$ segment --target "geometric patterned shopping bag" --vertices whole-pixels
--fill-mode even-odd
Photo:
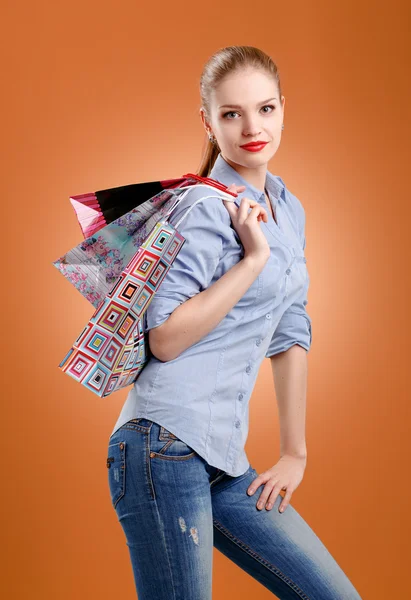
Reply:
[[[126,267],[114,287],[96,310],[68,353],[59,366],[62,370],[102,398],[134,382],[146,363],[148,357],[142,320],[144,313],[184,242],[184,238],[169,223],[158,223],[152,232]]]
[[[97,308],[67,354],[58,366],[64,372],[99,396],[104,397],[135,382],[146,364],[150,354],[148,339],[144,329],[145,313],[154,295],[158,289],[185,241],[177,228],[188,213],[198,202],[217,195],[222,199],[232,201],[237,194],[223,190],[219,182],[217,192],[213,183],[208,182],[204,185],[212,188],[212,195],[203,197],[192,204],[175,226],[167,222],[168,215],[157,223],[123,270],[115,284]],[[180,195],[178,203],[183,199],[193,186]],[[177,206],[174,202],[173,210]]]

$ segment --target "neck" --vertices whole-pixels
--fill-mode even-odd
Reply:
[[[248,168],[233,162],[222,155],[225,161],[242,177],[249,183],[259,190],[265,191],[265,186],[267,170],[267,164],[262,165],[254,168]]]

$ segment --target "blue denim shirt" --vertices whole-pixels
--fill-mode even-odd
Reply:
[[[238,207],[243,196],[254,199],[266,208],[268,222],[259,221],[271,250],[270,257],[261,272],[242,297],[218,325],[200,340],[185,350],[175,359],[163,362],[151,356],[129,393],[111,435],[122,425],[132,418],[146,418],[163,425],[204,458],[209,464],[234,476],[242,475],[250,465],[245,450],[249,421],[249,402],[262,360],[298,344],[309,352],[311,341],[311,320],[306,310],[309,279],[304,253],[305,243],[305,211],[300,201],[286,187],[282,179],[267,171],[266,186],[278,223],[274,220],[266,203],[264,193],[243,179],[219,154],[209,176],[228,186],[233,183],[247,186],[234,201]],[[244,257],[244,250],[227,210],[216,189],[216,195],[196,204],[178,226],[185,242],[148,307],[143,322],[145,331],[162,324],[179,305],[211,285]],[[169,221],[173,226],[194,202],[210,193],[210,188],[194,187],[171,213]]]

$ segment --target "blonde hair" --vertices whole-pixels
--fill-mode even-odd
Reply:
[[[272,76],[277,85],[280,98],[281,98],[281,88],[279,74],[277,66],[271,58],[258,48],[251,46],[228,46],[217,51],[207,62],[204,67],[200,80],[200,96],[206,119],[210,122],[210,99],[211,93],[218,85],[226,75],[249,67],[265,71],[268,75]],[[206,146],[201,161],[200,166],[196,174],[203,177],[209,176],[220,150],[217,141],[211,142],[206,133]]]

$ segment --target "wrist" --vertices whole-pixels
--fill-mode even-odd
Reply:
[[[307,451],[305,450],[291,450],[287,451],[282,451],[280,454],[281,457],[287,456],[299,459],[305,461],[307,460]]]
[[[258,254],[245,254],[242,260],[246,264],[250,267],[252,271],[261,271],[266,263],[270,255]]]

